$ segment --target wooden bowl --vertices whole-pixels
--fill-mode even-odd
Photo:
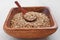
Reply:
[[[49,27],[44,27],[33,29],[35,28],[29,29],[24,28],[26,29],[22,28],[23,29],[18,28],[14,29],[15,28],[10,28],[10,21],[16,13],[19,13],[21,11],[17,8],[12,8],[9,13],[4,24],[4,27],[3,28],[6,33],[14,37],[19,38],[43,38],[48,36],[55,32],[57,29],[56,21],[55,20],[53,16],[52,16],[48,7],[22,7],[28,11],[32,11],[45,13],[45,14],[49,17],[51,26]]]

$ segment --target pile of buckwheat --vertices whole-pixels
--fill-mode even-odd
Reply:
[[[13,19],[12,17],[10,24],[11,22],[11,28],[35,28],[46,27],[50,27],[50,21],[47,15],[43,13],[35,12],[28,12],[24,15],[24,19],[23,16],[23,14],[21,13],[17,13],[17,14],[13,16]],[[26,20],[25,21],[25,19],[26,19]],[[28,21],[27,22],[27,20],[28,20]],[[36,21],[33,21],[34,20]],[[31,21],[31,22],[30,23],[30,21]]]

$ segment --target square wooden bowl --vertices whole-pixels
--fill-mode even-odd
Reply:
[[[50,25],[52,26],[48,27],[44,27],[33,29],[35,28],[30,29],[26,29],[22,28],[23,29],[19,28],[15,28],[17,29],[11,28],[10,27],[10,21],[16,13],[19,13],[21,11],[17,8],[12,8],[9,13],[4,24],[4,27],[3,28],[6,33],[14,37],[19,38],[43,38],[48,36],[55,32],[57,29],[57,27],[56,22],[54,18],[51,14],[50,12],[51,10],[50,11],[48,7],[22,7],[25,9],[29,12],[30,11],[40,12],[45,14],[49,17],[50,21]]]

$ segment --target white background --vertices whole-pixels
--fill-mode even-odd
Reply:
[[[55,18],[58,25],[58,29],[55,33],[50,36],[46,38],[40,39],[33,39],[36,40],[60,40],[60,26],[59,28],[60,24],[60,0],[17,0],[18,1],[21,5],[21,6],[25,7],[23,6],[27,7],[25,6],[46,6],[50,7],[50,9],[52,13],[52,16],[53,14]],[[11,8],[16,7],[15,3],[13,2],[16,1],[16,0],[4,0],[0,0],[0,40],[34,40],[32,39],[20,39],[14,38],[6,34],[3,29],[3,25],[6,18]]]

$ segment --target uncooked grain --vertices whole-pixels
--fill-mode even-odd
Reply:
[[[36,18],[38,18],[36,20],[31,22],[27,22],[23,17],[23,15],[22,13],[17,13],[17,14],[13,16],[13,19],[12,17],[10,24],[11,22],[11,28],[35,28],[46,27],[50,27],[50,21],[47,15],[43,13],[35,12],[29,12],[25,14],[24,17],[28,19],[29,20]],[[35,15],[31,17],[32,16],[28,16],[31,14]],[[28,14],[28,15],[27,16],[27,14]]]

